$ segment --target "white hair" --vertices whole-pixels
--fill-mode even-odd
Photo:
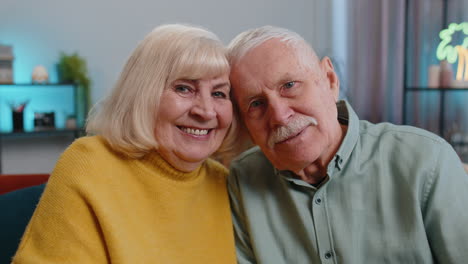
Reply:
[[[248,30],[243,32],[238,35],[232,40],[228,46],[228,57],[231,67],[237,63],[243,56],[251,50],[265,42],[271,39],[277,39],[283,42],[293,46],[306,46],[309,48],[311,48],[307,42],[297,33],[284,28],[267,25],[261,27]]]
[[[284,28],[267,25],[258,28],[250,29],[239,34],[232,40],[228,46],[228,58],[231,69],[249,52],[269,40],[276,39],[284,43],[294,49],[297,53],[300,60],[305,60],[303,64],[313,67],[317,66],[318,60],[316,53],[308,43],[297,33]],[[253,145],[250,135],[242,119],[239,108],[235,100],[232,100],[234,109],[234,120],[236,120],[237,126],[237,140],[230,141],[236,144],[230,148],[231,153],[227,153],[234,156]],[[277,138],[283,138],[286,134],[287,136],[298,129],[294,127],[295,128],[279,131]],[[313,56],[312,66],[309,59],[308,55]],[[316,124],[316,121],[311,123]]]

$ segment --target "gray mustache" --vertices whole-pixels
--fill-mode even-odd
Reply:
[[[303,115],[299,115],[299,116],[292,120],[285,126],[277,127],[270,136],[267,143],[269,148],[273,148],[276,143],[283,141],[297,134],[306,127],[310,125],[317,126],[318,124],[317,120],[312,117]]]

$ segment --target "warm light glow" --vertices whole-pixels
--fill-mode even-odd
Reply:
[[[468,49],[464,48],[461,46],[456,46],[456,48],[458,52],[458,68],[456,78],[456,80],[463,80],[468,81]]]
[[[438,60],[446,60],[453,65],[458,59],[458,67],[456,76],[456,80],[463,80],[468,81],[468,22],[464,22],[459,24],[455,23],[450,24],[447,29],[442,30],[439,34],[441,41],[437,48],[437,52],[436,55]],[[453,33],[461,31],[465,36],[463,42],[459,45],[449,45],[452,40]]]

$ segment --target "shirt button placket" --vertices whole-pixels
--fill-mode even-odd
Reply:
[[[329,234],[328,218],[326,212],[324,196],[325,192],[316,193],[316,195],[313,200],[313,210],[312,208],[313,213],[314,223],[317,236],[317,241],[319,252],[322,252],[322,260],[327,263],[333,263],[333,252],[330,247],[331,243],[331,238]]]
[[[320,205],[322,203],[322,199],[319,197],[315,199],[315,203],[318,205]]]

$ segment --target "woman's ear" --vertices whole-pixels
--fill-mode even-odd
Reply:
[[[330,86],[331,91],[332,90],[335,100],[336,101],[338,101],[339,95],[339,87],[340,85],[338,77],[334,69],[334,67],[329,57],[325,56],[321,61],[320,64],[322,69],[325,74]]]

